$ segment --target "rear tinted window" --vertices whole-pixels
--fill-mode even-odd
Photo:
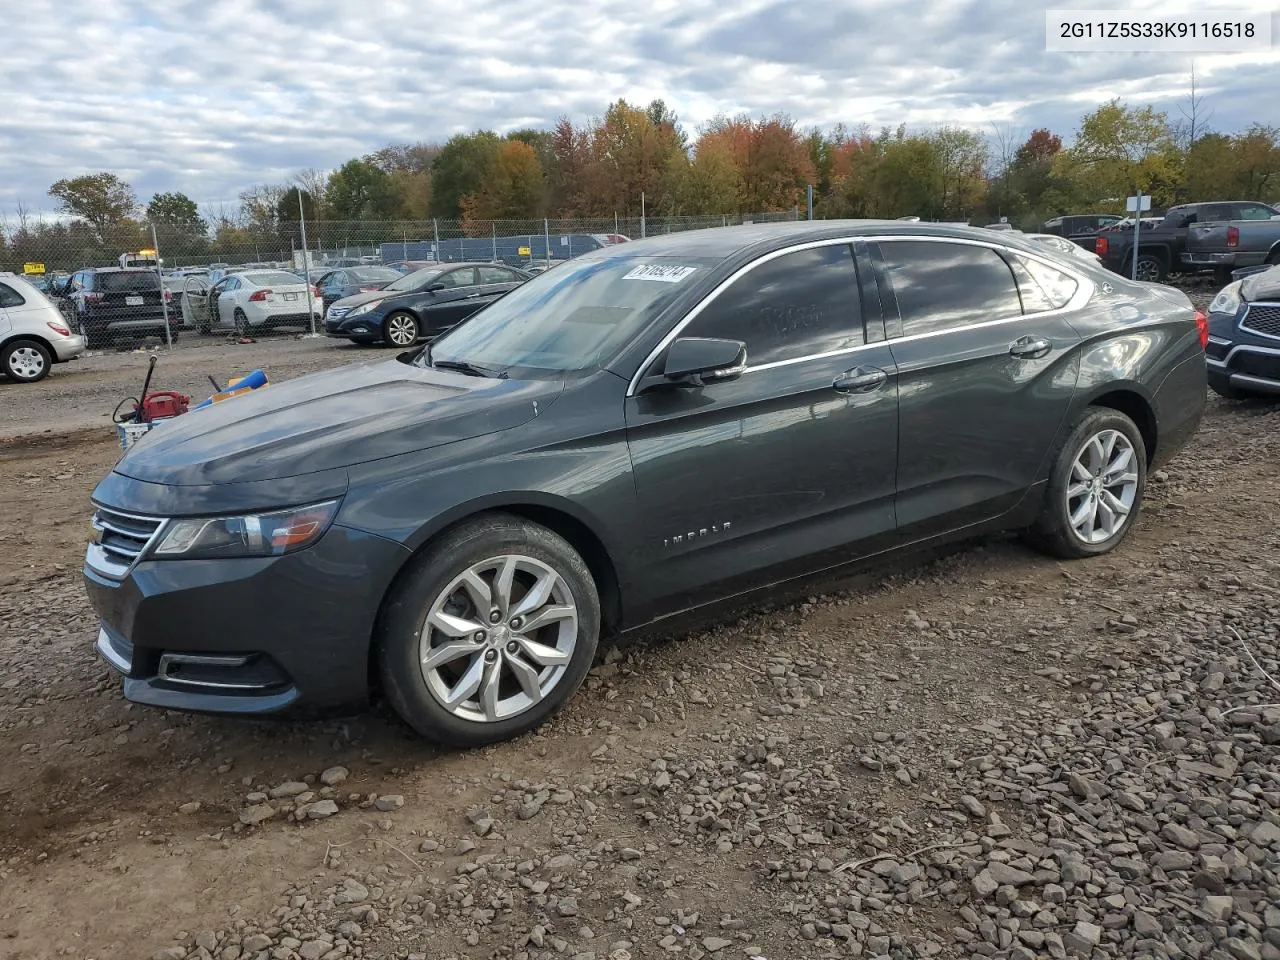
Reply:
[[[0,282],[0,308],[7,307],[16,307],[25,304],[25,299],[14,288],[6,284]]]
[[[901,316],[905,336],[937,333],[958,327],[1021,315],[1022,308],[1013,273],[1007,263],[991,248],[977,245],[928,241],[895,241],[881,243],[886,266]]]
[[[100,273],[93,276],[93,289],[100,292],[143,291],[156,291],[160,289],[159,277],[153,272],[149,271],[129,271],[125,272]]]

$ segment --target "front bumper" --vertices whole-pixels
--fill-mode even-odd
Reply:
[[[401,544],[336,524],[313,547],[280,557],[207,560],[140,560],[119,580],[86,564],[83,572],[89,598],[101,622],[96,647],[105,660],[124,676],[124,694],[131,701],[170,709],[239,714],[269,714],[300,707],[322,711],[361,706],[367,699],[370,641],[382,596],[410,552]]]
[[[324,331],[327,336],[338,338],[360,340],[369,340],[381,338],[383,317],[381,313],[372,312],[352,318],[343,317],[335,320],[326,319],[324,326]]]

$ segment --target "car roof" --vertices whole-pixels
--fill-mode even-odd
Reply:
[[[1013,231],[993,231],[987,228],[887,220],[850,219],[843,220],[791,221],[776,223],[718,227],[668,234],[612,245],[584,254],[582,258],[691,257],[726,259],[744,254],[758,254],[806,242],[848,237],[873,239],[878,236],[914,236],[962,239],[1002,243],[1017,242],[1019,235]]]
[[[98,267],[84,268],[81,272],[108,273],[140,273],[155,274],[155,269],[151,267]]]

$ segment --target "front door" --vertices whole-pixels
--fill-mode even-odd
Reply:
[[[880,267],[892,355],[899,377],[898,524],[904,539],[909,541],[969,525],[1008,512],[1045,473],[1049,450],[1070,405],[1079,376],[1075,347],[1080,338],[1068,321],[1072,299],[1084,291],[1073,277],[1034,258],[1010,253],[1007,260],[993,245],[965,241],[885,238],[873,252]]]
[[[880,548],[892,538],[895,524],[893,505],[897,451],[897,381],[886,343],[867,343],[854,258],[847,243],[833,243],[762,260],[701,307],[679,336],[736,339],[746,343],[747,368],[740,378],[695,389],[659,388],[626,399],[627,432],[638,498],[646,528],[643,556],[646,596],[661,607],[677,609],[707,595],[733,593]],[[660,354],[651,365],[657,373],[666,359]],[[876,303],[873,328],[881,322]]]

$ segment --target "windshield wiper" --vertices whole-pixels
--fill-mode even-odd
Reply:
[[[429,365],[434,368],[457,371],[468,375],[487,378],[507,379],[508,375],[506,371],[487,368],[462,360],[429,360]]]

